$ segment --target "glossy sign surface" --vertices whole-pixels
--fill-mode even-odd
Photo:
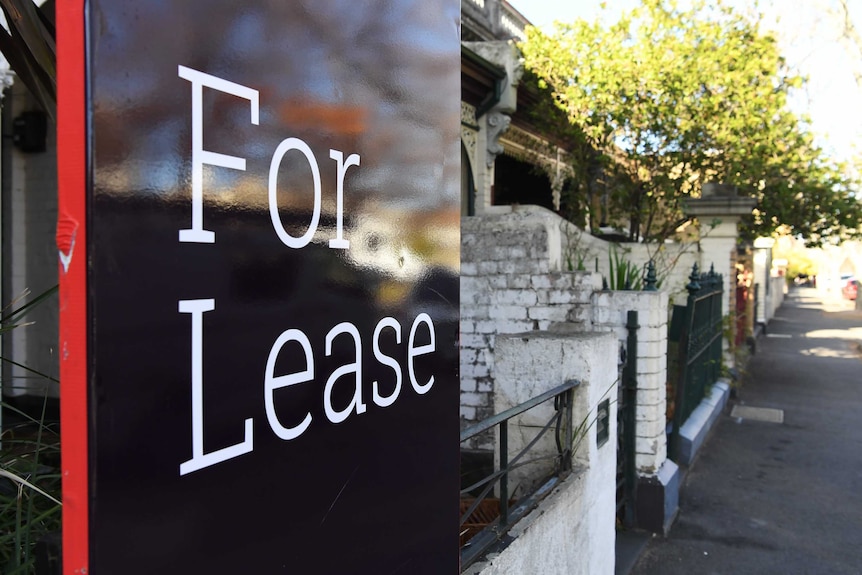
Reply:
[[[459,4],[452,1],[309,2],[201,0],[181,2],[98,0],[91,2],[88,21],[91,179],[88,228],[90,359],[90,572],[96,575],[119,573],[457,573],[459,162]]]

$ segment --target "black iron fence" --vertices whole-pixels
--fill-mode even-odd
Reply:
[[[676,362],[672,362],[678,375],[675,385],[674,395],[673,430],[669,447],[671,459],[677,459],[679,454],[679,430],[704,397],[708,388],[718,380],[721,368],[723,327],[722,310],[723,277],[712,269],[706,273],[699,273],[696,263],[689,277],[687,306],[674,306],[670,338],[678,342]]]
[[[621,347],[620,383],[618,387],[617,430],[617,441],[616,508],[618,522],[626,528],[634,527],[636,523],[635,506],[637,480],[636,461],[636,418],[637,396],[637,362],[638,352],[637,345],[638,311],[627,311],[627,338],[625,346]]]
[[[577,432],[572,423],[573,391],[580,383],[576,380],[568,380],[563,384],[514,407],[476,424],[462,431],[460,437],[461,444],[479,435],[497,429],[499,462],[491,474],[472,484],[462,488],[461,541],[461,568],[466,568],[497,543],[504,540],[510,527],[537,506],[540,500],[552,490],[571,471],[573,450]],[[511,419],[550,400],[554,400],[554,414],[521,451],[510,458],[509,447],[509,423]],[[534,491],[515,500],[510,492],[509,477],[513,470],[544,461],[550,464],[550,472]],[[528,454],[551,429],[556,443],[556,452],[552,454]]]

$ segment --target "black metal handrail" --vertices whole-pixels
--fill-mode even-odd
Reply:
[[[477,482],[461,490],[463,496],[480,487],[484,486],[479,495],[461,517],[460,526],[466,522],[498,482],[500,491],[500,517],[461,548],[461,568],[465,568],[474,562],[503,537],[514,524],[536,506],[560,479],[571,470],[572,454],[572,429],[573,389],[581,383],[576,380],[568,380],[564,383],[529,400],[464,429],[459,436],[462,443],[494,428],[499,427],[499,448],[500,456],[499,469]],[[555,413],[530,442],[510,460],[508,456],[508,424],[509,420],[545,402],[554,399]],[[508,475],[513,470],[540,460],[557,459],[556,473],[533,493],[521,499],[513,509],[509,510],[509,496]],[[553,425],[558,453],[521,461],[526,454]]]

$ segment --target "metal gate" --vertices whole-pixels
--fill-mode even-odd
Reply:
[[[628,528],[633,527],[636,521],[635,512],[635,504],[637,480],[635,455],[636,445],[636,424],[637,384],[636,371],[638,351],[637,346],[638,311],[628,311],[626,328],[628,332],[626,344],[620,351],[620,381],[618,387],[617,434],[616,513],[618,523]]]
[[[677,460],[679,453],[679,432],[681,427],[704,397],[707,386],[716,382],[720,373],[722,354],[722,307],[723,277],[712,269],[706,273],[699,273],[696,263],[689,277],[687,306],[674,306],[674,316],[681,314],[683,318],[681,322],[675,317],[673,323],[677,323],[680,329],[679,336],[677,371],[674,408],[673,427],[669,449],[671,459]]]

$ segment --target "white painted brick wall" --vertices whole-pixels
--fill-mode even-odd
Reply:
[[[461,326],[462,428],[484,417],[493,407],[494,357],[496,335],[549,330],[572,325],[583,331],[589,329],[592,318],[590,310],[592,291],[601,284],[601,279],[594,274],[583,272],[564,272],[559,270],[559,217],[549,212],[537,215],[529,210],[522,212],[516,210],[510,213],[493,213],[462,219]],[[487,444],[470,447],[491,447]]]
[[[665,401],[665,393],[662,391],[661,386],[639,386],[637,391],[638,397],[638,415],[643,414],[643,417],[652,419],[653,417],[644,413],[644,408],[648,406],[650,407],[659,405]],[[650,408],[649,413],[653,412]]]
[[[639,391],[638,419],[645,423],[639,431],[638,467],[644,472],[658,468],[666,456],[664,425],[666,404],[668,294],[661,292],[601,292],[601,275],[587,272],[565,272],[560,269],[561,226],[568,225],[552,212],[531,206],[516,209],[509,213],[496,213],[462,219],[462,309],[461,340],[462,406],[462,425],[466,425],[493,411],[495,371],[494,362],[497,335],[548,330],[552,332],[587,331],[612,332],[617,340],[626,340],[626,315],[631,309],[639,313],[638,357],[629,359],[636,362]]]
[[[615,551],[616,402],[610,401],[610,438],[601,448],[596,444],[594,426],[580,444],[578,466],[568,478],[529,515],[514,526],[510,533],[515,539],[500,553],[489,556],[485,562],[472,566],[464,573],[487,575],[535,574],[550,575],[610,575],[614,573]],[[615,399],[616,359],[617,340],[612,334],[588,333],[561,335],[535,333],[500,337],[499,344],[501,352],[499,376],[500,394],[496,397],[499,410],[522,402],[570,378],[579,379],[582,383],[575,393],[576,423],[586,417],[595,416],[596,405],[605,398]],[[520,449],[512,443],[530,439],[514,433],[510,437],[510,449]],[[550,413],[547,408],[535,419],[540,420]],[[518,481],[510,479],[510,486]],[[555,445],[548,448],[555,452]]]
[[[628,337],[625,327],[628,311],[638,311],[638,358],[629,357],[629,361],[636,361],[638,391],[637,395],[636,424],[637,447],[636,464],[640,473],[654,473],[666,458],[667,445],[665,432],[666,426],[667,333],[668,295],[663,292],[607,291],[593,294],[593,323],[597,328],[614,332],[621,341]]]

